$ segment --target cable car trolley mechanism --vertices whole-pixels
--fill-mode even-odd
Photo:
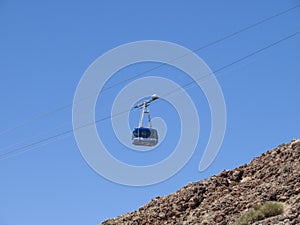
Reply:
[[[142,110],[138,126],[133,130],[132,137],[132,144],[142,146],[155,146],[158,142],[158,134],[157,130],[152,128],[152,126],[150,114],[150,109],[148,108],[150,104],[151,103],[159,98],[156,94],[153,94],[151,98],[151,99],[145,101],[133,107],[135,108],[139,108]],[[143,124],[144,114],[148,114],[148,119],[149,127],[143,127]]]

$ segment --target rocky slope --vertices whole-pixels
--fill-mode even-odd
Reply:
[[[134,212],[108,220],[102,223],[104,225],[113,225],[117,224],[132,225],[185,225],[189,224],[210,225],[218,225],[237,224],[238,219],[254,207],[269,201],[279,202],[283,205],[284,209],[283,213],[279,215],[261,219],[255,222],[248,222],[248,224],[265,224],[300,225],[300,165],[299,161],[300,155],[300,139],[294,140],[290,143],[283,144],[272,150],[267,151],[259,157],[255,158],[249,163],[230,171],[224,171],[219,174],[202,181],[191,183],[172,194],[162,197],[157,197]]]

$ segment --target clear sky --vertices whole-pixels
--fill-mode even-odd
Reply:
[[[190,49],[196,49],[298,4],[297,0],[279,1],[267,0],[237,1],[143,1],[33,1],[1,0],[0,5],[0,85],[1,107],[0,140],[0,200],[0,225],[28,225],[38,224],[49,225],[57,224],[68,225],[97,224],[106,219],[135,210],[155,197],[171,193],[190,182],[197,181],[218,173],[225,169],[231,169],[248,162],[265,151],[299,136],[300,112],[299,98],[300,68],[300,35],[294,37],[235,65],[216,75],[225,99],[227,114],[227,127],[223,144],[217,157],[207,170],[199,173],[198,166],[210,134],[210,111],[204,93],[195,85],[186,90],[193,100],[200,116],[201,130],[197,147],[190,161],[174,176],[164,182],[144,187],[133,187],[117,184],[107,180],[93,171],[82,157],[72,133],[14,154],[10,152],[18,148],[54,135],[72,128],[72,104],[76,88],[82,76],[91,63],[104,53],[120,45],[141,40],[162,40],[176,43]],[[196,53],[213,71],[270,44],[298,31],[300,27],[300,7],[285,14]],[[146,165],[162,160],[171,153],[180,135],[178,114],[170,104],[162,99],[151,107],[152,116],[162,117],[168,126],[166,138],[159,148],[149,152],[139,153],[127,149],[119,143],[112,131],[110,120],[96,124],[110,152],[120,160],[135,165]],[[117,93],[130,82],[123,81],[159,64],[155,63],[142,63],[124,69],[109,80],[106,87],[122,82],[102,95],[96,106],[96,120],[110,115],[111,106]],[[140,77],[157,76],[168,78],[182,86],[191,80],[186,74],[169,66],[165,66],[144,74]],[[139,111],[130,114],[129,124],[132,128],[137,124]],[[63,110],[53,111],[64,106]]]

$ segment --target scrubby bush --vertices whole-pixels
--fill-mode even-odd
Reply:
[[[263,214],[265,217],[266,218],[278,215],[283,213],[284,208],[282,204],[277,202],[267,202],[258,209],[263,213]]]
[[[292,166],[291,163],[286,164],[282,169],[282,172],[285,173],[290,172]]]
[[[247,212],[242,215],[236,222],[235,225],[245,225],[253,223],[257,221],[262,220],[266,218],[278,215],[283,213],[284,208],[282,204],[277,202],[266,202],[265,204],[261,205],[255,206]]]

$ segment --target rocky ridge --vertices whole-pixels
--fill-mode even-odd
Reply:
[[[190,183],[181,189],[167,196],[153,198],[150,202],[133,212],[111,219],[104,221],[102,225],[113,225],[117,224],[132,225],[186,225],[190,224],[209,225],[221,225],[234,224],[241,215],[248,211],[256,205],[259,205],[269,201],[274,201],[282,203],[284,207],[284,211],[282,214],[251,223],[257,225],[264,224],[300,225],[300,165],[299,161],[300,155],[300,138],[289,143],[283,144],[272,150],[269,150],[260,156],[255,158],[249,163],[229,171],[224,170],[219,174],[202,181]]]

